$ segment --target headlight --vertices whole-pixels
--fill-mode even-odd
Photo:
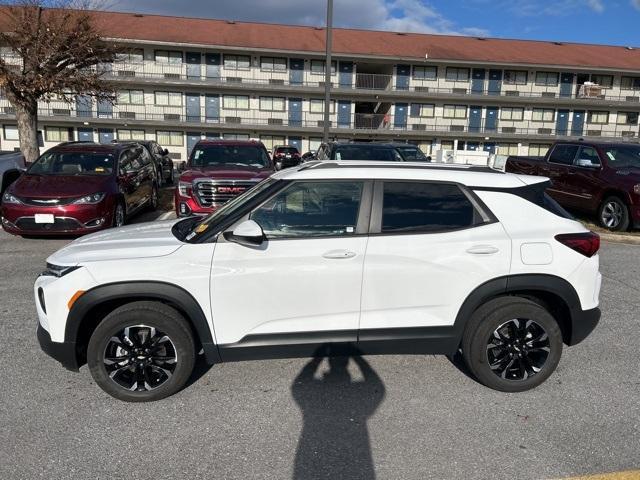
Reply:
[[[9,193],[4,193],[3,197],[2,198],[3,202],[9,204],[22,204],[23,202],[13,195]]]
[[[63,266],[55,265],[50,263],[46,263],[46,269],[40,274],[43,276],[50,276],[61,277],[81,267],[79,266]]]
[[[640,184],[636,184],[633,189],[636,194],[640,195]]]
[[[105,193],[100,192],[102,193],[97,193],[85,196],[73,202],[75,204],[96,204],[100,202],[104,199],[105,195]]]
[[[186,197],[190,196],[190,191],[192,187],[191,183],[187,182],[180,181],[178,185],[178,190],[180,195]]]

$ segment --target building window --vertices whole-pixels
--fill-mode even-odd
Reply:
[[[514,155],[518,155],[518,144],[516,143],[502,143],[504,144],[499,144],[497,148],[497,154],[500,155],[507,155],[505,156]]]
[[[418,115],[417,116],[425,118],[431,118],[435,116],[435,105],[433,104],[418,104],[417,107],[417,111]]]
[[[178,51],[156,50],[155,53],[155,62],[163,64],[181,64],[183,60],[182,52]]]
[[[118,140],[145,140],[145,134],[144,130],[130,129],[117,129],[117,136]]]
[[[161,106],[182,106],[182,94],[179,92],[155,92],[155,104]]]
[[[469,68],[447,67],[446,72],[446,81],[463,81],[465,82],[469,80],[470,72]]]
[[[437,80],[437,67],[433,66],[413,66],[413,78],[419,80]]]
[[[19,136],[18,129],[16,125],[4,125],[3,127],[5,140],[19,140]]]
[[[591,81],[603,87],[607,88],[611,88],[613,84],[613,76],[609,75],[602,75],[592,74],[591,77]]]
[[[553,109],[534,108],[532,111],[532,121],[541,122],[553,122],[555,115],[555,110]]]
[[[637,112],[618,112],[617,117],[617,123],[624,125],[637,125],[638,121],[639,113]]]
[[[557,86],[559,82],[559,73],[555,72],[549,72],[538,71],[536,74],[536,79],[535,81],[536,85],[547,86]]]
[[[311,60],[310,64],[311,74],[325,74],[325,60]],[[332,60],[331,65],[331,73],[333,76],[336,72],[336,62]]]
[[[324,113],[324,100],[318,99],[310,99],[309,102],[310,107],[309,108],[310,113]],[[335,102],[331,100],[330,107],[330,113],[335,113]]]
[[[528,76],[526,71],[508,70],[504,70],[504,83],[510,85],[525,85],[527,82]]]
[[[223,95],[223,108],[227,109],[236,110],[249,110],[249,97],[240,95]]]
[[[322,142],[322,138],[318,137],[310,137],[309,140],[309,151],[316,152],[319,148]]]
[[[287,59],[280,57],[260,57],[260,66],[261,70],[268,71],[287,71]]]
[[[229,140],[249,140],[249,135],[247,134],[226,133],[225,133],[223,136],[224,139]]]
[[[285,111],[285,97],[259,97],[259,109],[262,111]]]
[[[551,146],[550,144],[530,144],[529,147],[529,156],[542,157],[546,155],[549,150]]]
[[[266,135],[260,135],[260,141],[266,146],[267,150],[272,151],[275,146],[282,145],[286,145],[285,137]]]
[[[117,61],[127,63],[142,63],[144,60],[144,50],[140,48],[129,49],[128,51],[117,56]]]
[[[631,90],[640,90],[640,77],[634,77],[625,76],[621,77],[621,87],[622,89]]]
[[[250,56],[242,55],[224,55],[224,60],[223,64],[225,69],[236,70],[248,70],[250,67]]]
[[[45,127],[45,140],[48,142],[63,142],[71,140],[70,136],[70,132],[68,128],[62,127]]]
[[[454,148],[454,141],[444,140],[442,141],[441,142],[441,150],[453,150]]]
[[[169,146],[183,146],[183,133],[179,131],[156,131],[156,140],[158,144]]]
[[[117,104],[123,104],[144,105],[144,92],[141,90],[122,90],[117,93]]]
[[[463,105],[444,105],[444,111],[443,118],[451,118],[462,119],[467,117],[467,106]]]
[[[524,114],[524,108],[516,107],[501,107],[501,114],[500,119],[505,120],[519,121],[523,120]]]
[[[593,124],[609,124],[609,111],[588,111],[588,123]]]

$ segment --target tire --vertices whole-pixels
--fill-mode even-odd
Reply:
[[[183,387],[193,371],[195,360],[195,346],[191,329],[185,320],[175,309],[158,302],[141,301],[124,305],[116,309],[103,319],[91,336],[87,351],[87,362],[92,376],[100,388],[113,397],[128,402],[143,402],[159,400],[175,393]],[[115,363],[113,358],[124,359]]]
[[[616,196],[610,196],[603,201],[598,210],[598,221],[602,227],[614,231],[624,231],[628,229],[630,222],[629,212],[628,208],[623,200]]]
[[[124,205],[121,201],[118,201],[114,209],[112,224],[113,228],[118,228],[124,226],[126,222],[126,214],[125,210]]]
[[[462,350],[464,360],[470,370],[480,383],[495,390],[506,392],[519,392],[529,390],[541,384],[553,373],[559,362],[563,347],[562,332],[556,320],[544,307],[532,301],[519,297],[501,297],[488,302],[476,310],[467,324],[463,335]],[[525,340],[532,337],[539,341]]]
[[[166,182],[167,185],[173,185],[175,181],[173,168],[170,169],[169,177]]]
[[[152,190],[151,196],[149,199],[148,207],[150,211],[154,211],[157,210],[158,204],[158,187],[155,185],[153,185]]]

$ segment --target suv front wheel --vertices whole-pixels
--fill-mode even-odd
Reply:
[[[87,361],[91,374],[98,385],[106,392],[117,399],[133,402],[154,401],[170,396],[183,387],[192,373],[195,361],[195,347],[191,329],[183,317],[174,309],[161,303],[141,301],[127,304],[116,309],[104,318],[93,333],[88,344]]]
[[[506,392],[517,392],[529,390],[543,383],[554,371],[560,360],[563,344],[562,333],[556,320],[544,307],[530,300],[520,297],[502,297],[490,301],[476,310],[465,329],[462,344],[463,356],[468,367],[481,383],[493,389]]]

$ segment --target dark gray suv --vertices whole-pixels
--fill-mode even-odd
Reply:
[[[424,154],[416,145],[405,143],[384,143],[362,142],[329,142],[321,144],[316,155],[316,160],[352,160],[383,161],[410,161],[429,162],[431,159]]]

